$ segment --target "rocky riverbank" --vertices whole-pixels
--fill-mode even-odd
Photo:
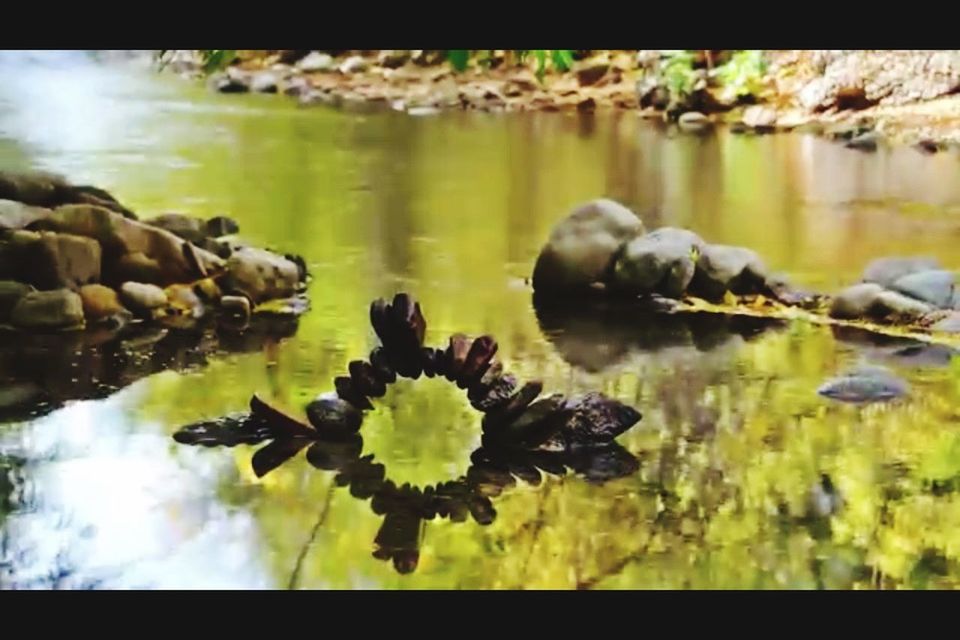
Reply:
[[[577,51],[570,71],[549,69],[539,78],[533,62],[519,63],[504,51],[494,51],[484,64],[474,63],[458,73],[446,62],[442,51],[397,50],[335,51],[282,50],[241,52],[234,64],[207,79],[213,89],[226,93],[258,92],[288,94],[305,106],[327,105],[350,110],[393,109],[420,116],[451,109],[497,112],[536,111],[590,112],[608,109],[633,110],[645,117],[662,119],[686,133],[701,135],[718,126],[729,126],[734,133],[759,134],[798,130],[830,138],[856,150],[871,151],[888,144],[911,144],[924,154],[960,147],[960,98],[954,95],[960,88],[960,51],[840,51],[794,50],[758,52],[754,68],[746,68],[723,50],[695,52],[680,66],[675,53],[652,50]],[[190,52],[176,52],[169,61],[170,68],[190,77],[203,77],[198,59]]]
[[[233,237],[240,228],[227,216],[204,220],[180,213],[168,213],[144,220],[103,189],[73,184],[57,175],[0,173],[0,327],[8,331],[47,332],[122,325],[132,322],[152,322],[171,327],[190,327],[213,315],[240,328],[249,323],[252,315],[282,299],[291,301],[287,308],[293,311],[306,308],[302,296],[307,276],[304,260],[244,245]]]

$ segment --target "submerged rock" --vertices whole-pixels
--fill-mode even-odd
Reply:
[[[21,297],[13,308],[10,317],[11,323],[18,327],[28,329],[53,329],[76,328],[81,327],[84,322],[83,304],[80,295],[68,289],[59,289],[50,291],[32,291]]]
[[[899,398],[907,394],[909,390],[907,383],[885,368],[873,366],[861,366],[828,381],[818,388],[817,393],[825,397],[838,401],[858,404],[887,401]]]
[[[611,268],[616,254],[623,244],[643,233],[643,224],[635,214],[625,207],[611,200],[602,199],[592,201],[577,207],[569,215],[554,226],[547,243],[541,251],[535,264],[532,281],[534,289],[538,292],[572,292],[586,290],[591,284],[605,280]]]

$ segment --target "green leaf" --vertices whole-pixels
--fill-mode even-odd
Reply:
[[[572,50],[551,50],[551,55],[553,66],[560,71],[567,71],[573,66],[573,54]]]
[[[462,71],[466,70],[470,54],[469,50],[447,50],[447,57],[453,67],[458,71]]]
[[[536,75],[538,79],[542,80],[545,73],[546,57],[546,50],[533,50],[535,56],[537,61]]]

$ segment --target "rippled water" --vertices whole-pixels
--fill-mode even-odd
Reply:
[[[960,363],[950,350],[841,334],[800,323],[773,327],[715,318],[661,320],[625,309],[535,310],[524,280],[551,225],[578,202],[604,195],[636,210],[648,226],[687,225],[711,241],[750,246],[797,282],[830,291],[856,278],[869,258],[887,254],[930,254],[956,270],[960,220],[960,158],[901,149],[865,155],[809,137],[676,136],[627,113],[590,116],[448,114],[429,118],[302,109],[277,96],[221,96],[136,66],[95,65],[78,53],[30,61],[0,53],[0,168],[46,168],[108,189],[141,214],[175,211],[236,217],[248,241],[305,256],[312,273],[312,309],[298,324],[231,341],[200,334],[135,337],[118,347],[95,336],[0,341],[0,586],[7,588],[604,588],[746,588],[953,587],[960,584]],[[638,408],[645,418],[619,441],[640,462],[637,473],[601,484],[575,474],[516,484],[492,500],[497,514],[493,524],[437,520],[414,525],[420,561],[406,576],[372,554],[384,518],[301,453],[259,480],[251,470],[253,447],[209,448],[180,446],[169,436],[182,425],[243,410],[256,392],[295,412],[376,344],[368,323],[368,303],[401,290],[422,302],[431,345],[456,332],[495,335],[506,368],[555,392],[602,391]],[[454,386],[423,379],[395,385],[364,423],[363,444],[397,484],[434,485],[466,473],[479,442],[479,418]],[[814,392],[825,379],[860,362],[885,364],[911,383],[911,396],[893,404],[854,406],[833,403]]]

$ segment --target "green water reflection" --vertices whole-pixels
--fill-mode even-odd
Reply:
[[[150,376],[114,398],[90,404],[99,434],[122,453],[144,438],[143,454],[174,468],[205,515],[186,517],[184,503],[152,515],[172,555],[193,543],[192,553],[217,558],[219,512],[247,517],[232,558],[209,562],[204,571],[229,575],[241,564],[256,575],[233,586],[372,588],[745,588],[954,587],[960,584],[960,365],[950,354],[909,359],[892,347],[838,339],[828,330],[799,323],[766,331],[737,332],[723,326],[708,337],[687,327],[668,326],[669,342],[648,333],[663,328],[595,314],[538,318],[524,280],[551,225],[577,202],[600,196],[616,197],[639,213],[648,226],[688,225],[711,241],[749,245],[799,282],[830,290],[854,278],[871,257],[900,253],[930,253],[956,269],[955,246],[960,234],[960,161],[948,155],[924,157],[909,149],[863,155],[802,136],[677,138],[628,114],[581,116],[451,114],[433,118],[298,109],[291,101],[269,96],[216,96],[169,78],[86,66],[69,74],[57,69],[26,71],[0,88],[0,167],[46,167],[110,189],[137,211],[233,215],[250,242],[304,255],[314,276],[308,292],[313,305],[295,335],[273,348],[224,356],[193,372]],[[426,525],[417,572],[402,576],[370,554],[382,519],[299,456],[260,480],[251,471],[252,448],[196,450],[177,446],[168,438],[179,426],[244,409],[255,391],[296,412],[376,344],[368,323],[369,302],[400,290],[414,292],[428,320],[427,343],[438,344],[455,332],[496,335],[504,365],[523,379],[542,379],[547,390],[568,393],[598,390],[639,408],[645,418],[619,442],[641,460],[638,474],[597,486],[572,475],[518,487],[494,500],[498,515],[491,525],[437,521]],[[433,483],[462,475],[479,440],[478,418],[459,391],[434,380],[397,384],[364,425],[364,453],[375,453],[399,482]],[[912,396],[896,404],[854,407],[829,403],[813,392],[825,378],[860,360],[882,361],[911,382]],[[58,465],[44,462],[35,443],[44,430],[66,433],[69,410],[3,427],[4,453],[36,458],[34,466],[3,462],[21,481],[57,492]],[[157,585],[187,587],[206,584],[180,562],[141,558],[136,544],[117,571],[137,573],[138,563],[153,562]],[[845,502],[831,518],[808,517],[811,490],[827,473]],[[8,548],[46,534],[19,528],[15,501],[4,523]],[[123,536],[111,516],[90,515],[91,536]],[[7,561],[8,579],[15,583],[17,562]],[[116,500],[142,499],[132,490]]]

